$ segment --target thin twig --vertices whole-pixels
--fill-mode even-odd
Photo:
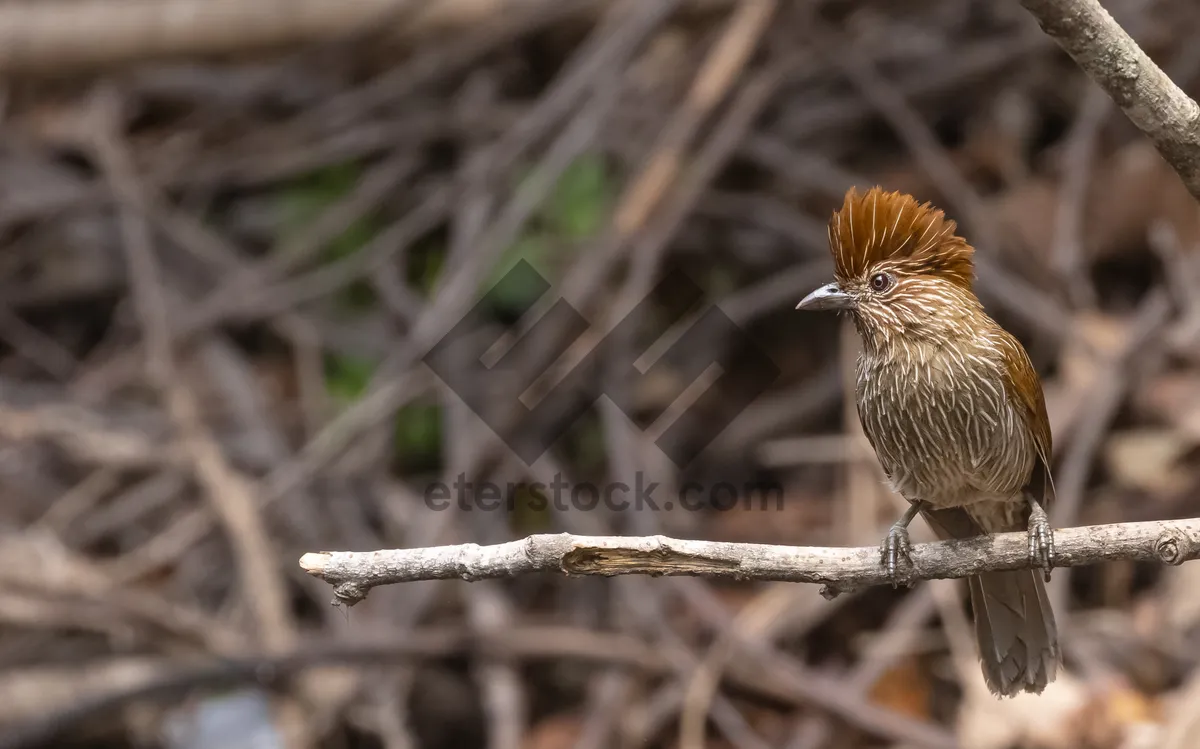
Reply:
[[[740,611],[728,629],[720,632],[693,673],[684,696],[680,714],[680,746],[684,749],[704,749],[706,721],[718,693],[723,674],[729,662],[740,655],[744,643],[759,644],[769,642],[775,638],[793,610],[801,608],[818,609],[820,614],[827,614],[837,609],[831,605],[819,606],[821,600],[814,596],[810,598],[798,597],[794,588],[784,585],[776,585],[765,589]],[[810,622],[813,627],[824,618],[820,616],[810,616]]]
[[[201,417],[200,408],[192,391],[183,383],[174,355],[163,280],[154,251],[149,226],[136,208],[145,204],[129,157],[118,137],[116,116],[120,101],[116,92],[106,88],[97,101],[95,151],[117,194],[122,197],[122,228],[136,310],[146,336],[146,366],[149,379],[161,391],[170,418],[176,428],[181,449],[190,459],[196,478],[208,494],[216,514],[226,527],[246,587],[256,593],[248,599],[263,643],[270,651],[290,648],[297,634],[288,608],[286,586],[273,563],[274,547],[258,509],[253,482],[232,467]]]
[[[1076,307],[1096,307],[1096,292],[1088,271],[1088,257],[1084,250],[1084,226],[1088,187],[1094,170],[1094,153],[1100,133],[1111,111],[1112,101],[1097,89],[1091,89],[1080,106],[1074,125],[1066,141],[1059,203],[1056,210],[1052,263],[1062,279]]]
[[[723,98],[749,59],[775,11],[774,0],[744,0],[731,18],[722,37],[711,51],[694,80],[686,100],[662,132],[650,159],[626,192],[622,202],[615,211],[615,221],[618,232],[627,236],[643,226],[682,168],[686,147],[709,113]]]
[[[425,661],[449,656],[480,653],[517,657],[527,660],[566,659],[605,664],[618,664],[648,673],[664,673],[670,668],[663,656],[653,648],[633,638],[558,626],[510,628],[500,635],[482,635],[469,629],[442,626],[405,632],[402,638],[389,631],[386,636],[364,635],[343,643],[302,642],[284,652],[255,654],[230,658],[163,661],[162,671],[132,684],[115,685],[103,693],[76,700],[49,714],[10,726],[0,735],[0,749],[25,749],[49,744],[80,723],[139,700],[162,702],[174,701],[199,688],[274,681],[324,665],[374,665]]]

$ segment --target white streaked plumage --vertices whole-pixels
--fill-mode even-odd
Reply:
[[[895,490],[909,500],[923,500],[935,507],[964,506],[989,533],[1009,530],[1017,522],[1024,503],[1014,501],[1031,475],[1036,457],[1035,440],[1016,410],[1018,400],[1007,392],[1002,346],[996,344],[998,334],[979,330],[978,301],[959,287],[936,279],[903,279],[905,293],[885,301],[861,303],[856,318],[864,346],[857,368],[857,403],[862,424]]]

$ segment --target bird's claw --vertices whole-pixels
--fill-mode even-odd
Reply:
[[[1044,511],[1035,511],[1030,517],[1028,529],[1029,551],[1029,558],[1032,565],[1043,570],[1045,582],[1049,582],[1055,562],[1054,532]]]
[[[887,535],[880,546],[881,560],[893,588],[898,588],[897,574],[899,558],[903,558],[911,564],[911,544],[907,527],[897,524],[892,526]]]

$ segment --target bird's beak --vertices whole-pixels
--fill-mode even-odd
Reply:
[[[854,306],[853,297],[841,290],[837,283],[830,283],[815,290],[808,295],[795,307],[799,310],[812,310],[810,311],[848,309]]]

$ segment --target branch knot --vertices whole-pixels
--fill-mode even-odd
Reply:
[[[1192,556],[1192,545],[1189,538],[1176,527],[1166,527],[1156,540],[1154,546],[1155,553],[1164,564],[1178,566]]]

